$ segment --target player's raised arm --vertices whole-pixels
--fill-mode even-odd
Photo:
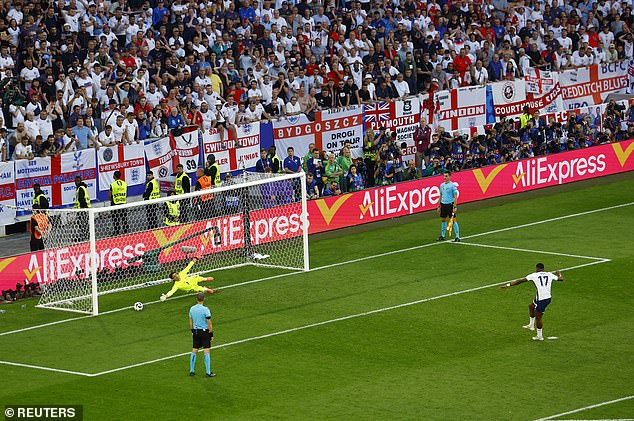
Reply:
[[[556,272],[555,270],[555,275],[557,276],[557,280],[560,281],[564,281],[565,279],[561,272],[562,271],[557,270]]]
[[[512,286],[515,286],[528,281],[529,280],[525,278],[521,278],[511,281],[511,282],[504,285],[500,286],[501,289],[506,289]]]

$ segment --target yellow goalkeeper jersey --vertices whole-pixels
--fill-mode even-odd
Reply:
[[[198,290],[198,283],[206,278],[196,275],[188,276],[189,272],[195,263],[195,261],[191,261],[182,271],[178,273],[179,281],[175,282],[172,288],[166,295],[170,297],[178,290],[187,291]]]

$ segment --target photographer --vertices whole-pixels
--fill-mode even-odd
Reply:
[[[425,177],[426,176],[432,176],[439,175],[443,174],[445,170],[444,166],[439,157],[440,156],[434,156],[433,155],[431,164],[426,167]]]
[[[432,135],[429,149],[431,157],[436,156],[443,155],[447,155],[447,149],[444,140],[441,138],[439,132]]]
[[[410,160],[407,164],[407,168],[405,172],[405,180],[407,181],[416,180],[422,178],[422,169],[416,166],[416,162],[414,160]]]
[[[472,157],[470,153],[467,153],[467,154],[463,163],[461,167],[461,170],[466,170],[474,168],[474,162]]]
[[[386,162],[379,158],[376,163],[374,175],[374,186],[383,186],[389,184],[389,181],[387,177],[387,169]]]

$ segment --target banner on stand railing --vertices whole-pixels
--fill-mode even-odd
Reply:
[[[136,143],[131,145],[119,145],[108,147],[101,147],[97,152],[97,161],[98,167],[100,196],[105,198],[114,179],[114,172],[118,170],[121,172],[122,178],[128,185],[128,195],[132,195],[130,189],[136,190],[145,186],[146,176],[146,171],[144,151],[144,146]]]
[[[260,122],[241,124],[236,127],[237,137],[237,141],[228,138],[226,129],[224,133],[224,139],[220,140],[220,135],[216,128],[202,133],[203,162],[209,154],[214,154],[216,161],[220,168],[221,173],[224,173],[241,169],[254,167],[259,157],[261,134],[261,126]]]
[[[562,89],[563,106],[567,109],[573,109],[602,104],[609,94],[614,93],[626,93],[628,86],[628,63],[624,61],[615,63],[597,64],[575,69],[565,70],[559,73],[559,78]]]
[[[182,134],[177,136],[173,136],[175,149],[176,153],[175,158],[176,164],[181,163],[185,171],[189,173],[194,172],[200,164],[199,131],[198,126],[185,127]]]
[[[8,225],[13,223],[16,217],[15,202],[15,171],[14,162],[0,162],[0,225]]]
[[[88,187],[88,192],[91,198],[95,198],[97,191],[97,170],[94,150],[90,149],[64,153],[64,154],[54,157],[37,158],[30,160],[24,159],[15,161],[15,184],[16,206],[31,209],[33,197],[33,184],[38,183],[49,200],[50,207],[61,206],[73,204],[75,195],[75,176],[81,176],[83,181]]]
[[[483,126],[487,123],[486,118],[486,86],[474,86],[472,87],[464,87],[452,90],[435,92],[436,110],[436,117],[434,120],[435,125],[439,127],[443,127],[447,132],[474,127]]]
[[[297,156],[303,157],[308,151],[309,144],[314,143],[318,149],[338,155],[345,143],[350,142],[351,156],[355,158],[363,156],[363,108],[359,106],[354,106],[348,109],[335,109],[316,112],[314,121],[309,120],[304,114],[290,117],[280,121],[273,121],[273,134],[278,156],[283,160],[287,155],[287,148],[292,146]]]

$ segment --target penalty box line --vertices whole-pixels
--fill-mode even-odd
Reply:
[[[377,309],[339,317],[279,331],[247,338],[213,346],[212,349],[218,349],[227,348],[235,345],[278,336],[298,331],[305,330],[338,322],[371,315],[433,301],[454,296],[461,295],[505,284],[508,280],[504,281],[435,296]],[[182,357],[190,354],[189,351],[168,356],[95,373],[87,373],[19,363],[0,361],[0,365],[3,364],[35,369],[89,377],[96,377],[152,364],[159,362]],[[596,260],[594,261],[560,269],[563,271],[568,271],[598,264],[605,263],[605,260]]]
[[[478,243],[458,242],[453,242],[449,244],[455,245],[459,245],[479,247],[512,251],[550,255],[583,259],[588,260],[592,260],[602,262],[609,262],[612,260],[607,258],[587,256],[556,252],[552,252],[548,251],[527,249],[521,248],[501,246],[490,245]],[[463,237],[467,239],[471,237]]]
[[[634,395],[630,395],[616,399],[595,404],[573,410],[542,418],[535,420],[536,421],[549,421],[559,417],[569,415],[596,408],[613,404],[629,400],[634,399]]]
[[[575,217],[582,216],[629,206],[634,205],[634,202],[628,202],[622,204],[571,214],[504,228],[470,235],[462,238],[469,239],[478,237],[542,224]],[[322,266],[310,269],[311,272],[340,266],[372,259],[415,250],[437,245],[442,243],[435,242],[387,252]],[[0,332],[0,337],[3,336],[31,330],[55,325],[98,316],[90,315],[83,316],[66,319],[5,332]],[[297,271],[238,283],[224,286],[215,289],[225,289],[252,284],[274,279],[306,273],[302,271]],[[100,313],[100,315],[110,314],[132,309],[133,305],[124,307]],[[167,299],[169,300],[178,299],[195,295],[196,294],[187,294]],[[160,300],[155,300],[143,304],[147,305],[160,303]]]

